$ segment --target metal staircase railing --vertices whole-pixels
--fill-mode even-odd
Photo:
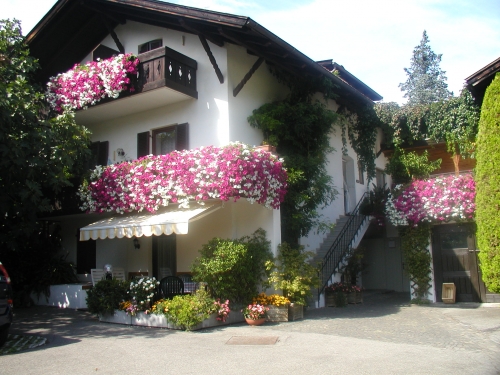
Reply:
[[[359,215],[359,209],[362,202],[369,193],[365,192],[358,202],[355,208],[350,214],[349,218],[323,259],[319,273],[318,302],[319,304],[320,297],[327,285],[331,277],[338,269],[341,263],[349,253],[356,236],[360,230],[363,224],[367,221],[369,217],[364,215]]]

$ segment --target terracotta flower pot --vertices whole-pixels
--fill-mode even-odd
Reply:
[[[262,325],[265,321],[267,319],[263,318],[262,318],[255,320],[247,318],[245,318],[247,324],[255,326]]]

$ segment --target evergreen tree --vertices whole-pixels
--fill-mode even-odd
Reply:
[[[476,185],[476,214],[478,247],[480,251],[479,256],[483,279],[487,287],[491,292],[500,293],[500,218],[499,213],[500,191],[500,175],[497,170],[500,162],[500,151],[498,146],[500,142],[500,73],[497,73],[494,79],[487,89],[482,104],[477,143]]]
[[[401,91],[405,92],[404,97],[409,99],[407,105],[413,105],[428,104],[446,99],[452,95],[448,90],[447,79],[445,75],[446,72],[442,71],[439,65],[441,61],[442,54],[437,55],[433,52],[429,44],[429,39],[425,30],[424,30],[420,44],[414,49],[410,68],[404,68],[407,75],[407,81],[399,84]]]

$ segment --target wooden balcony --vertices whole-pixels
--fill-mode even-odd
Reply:
[[[163,47],[138,55],[140,61],[138,75],[134,83],[135,92],[124,92],[116,99],[105,99],[85,110],[76,111],[76,122],[87,126],[104,121],[146,111],[187,100],[198,99],[198,94],[196,88],[196,75],[197,65],[196,61],[167,47]]]

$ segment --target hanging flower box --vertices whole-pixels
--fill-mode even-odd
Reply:
[[[282,160],[269,153],[253,151],[249,146],[239,143],[232,143],[223,147],[208,146],[197,149],[171,152],[167,155],[146,156],[134,161],[106,166],[97,166],[90,176],[90,181],[85,183],[80,187],[79,194],[83,202],[82,209],[91,212],[115,212],[120,213],[142,211],[156,212],[161,206],[167,206],[171,203],[179,203],[181,208],[189,207],[190,202],[201,202],[211,199],[219,199],[225,201],[245,198],[252,203],[258,203],[270,208],[279,209],[287,190],[287,174]]]

